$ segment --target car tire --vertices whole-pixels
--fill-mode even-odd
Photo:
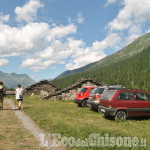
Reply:
[[[127,115],[126,112],[122,111],[118,111],[115,116],[115,120],[120,120],[125,121],[127,119]]]
[[[84,100],[82,103],[82,107],[85,108],[83,107],[87,107],[87,100]]]

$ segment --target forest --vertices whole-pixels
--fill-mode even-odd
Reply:
[[[80,73],[75,74],[59,79],[52,80],[51,82],[59,87],[63,89],[64,88],[73,84],[81,78],[91,78],[96,81],[104,85],[115,85],[119,84],[123,85],[128,88],[133,89],[145,90],[149,92],[150,94],[150,47],[148,47],[141,52],[124,60],[116,62],[100,68],[98,68]]]

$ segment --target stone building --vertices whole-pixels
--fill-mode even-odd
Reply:
[[[52,94],[56,92],[61,90],[61,89],[56,87],[56,85],[54,85],[48,81],[47,80],[43,80],[39,82],[28,87],[24,89],[24,93],[28,95],[32,95],[33,93],[38,95],[42,95],[40,96],[43,97],[50,95],[48,94]]]
[[[82,87],[91,86],[100,86],[101,84],[97,82],[96,82],[89,78],[87,79],[81,78],[80,80],[71,86],[68,87],[64,89],[51,94],[51,93],[47,96],[43,97],[46,99],[59,100],[61,99],[64,100],[74,100],[76,94]]]

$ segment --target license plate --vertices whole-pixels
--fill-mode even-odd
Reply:
[[[101,112],[105,112],[105,109],[101,109]]]

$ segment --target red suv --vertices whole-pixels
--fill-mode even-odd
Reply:
[[[98,110],[105,114],[105,117],[112,116],[116,117],[115,118],[115,120],[119,119],[124,120],[126,120],[127,117],[134,116],[150,116],[150,96],[147,92],[143,91],[133,90],[109,90],[101,97]]]
[[[83,106],[81,107],[87,107],[87,101],[89,97],[90,94],[95,87],[83,87],[83,89],[82,87],[78,93],[77,93],[75,98],[74,101],[74,102],[78,104],[79,107]]]

